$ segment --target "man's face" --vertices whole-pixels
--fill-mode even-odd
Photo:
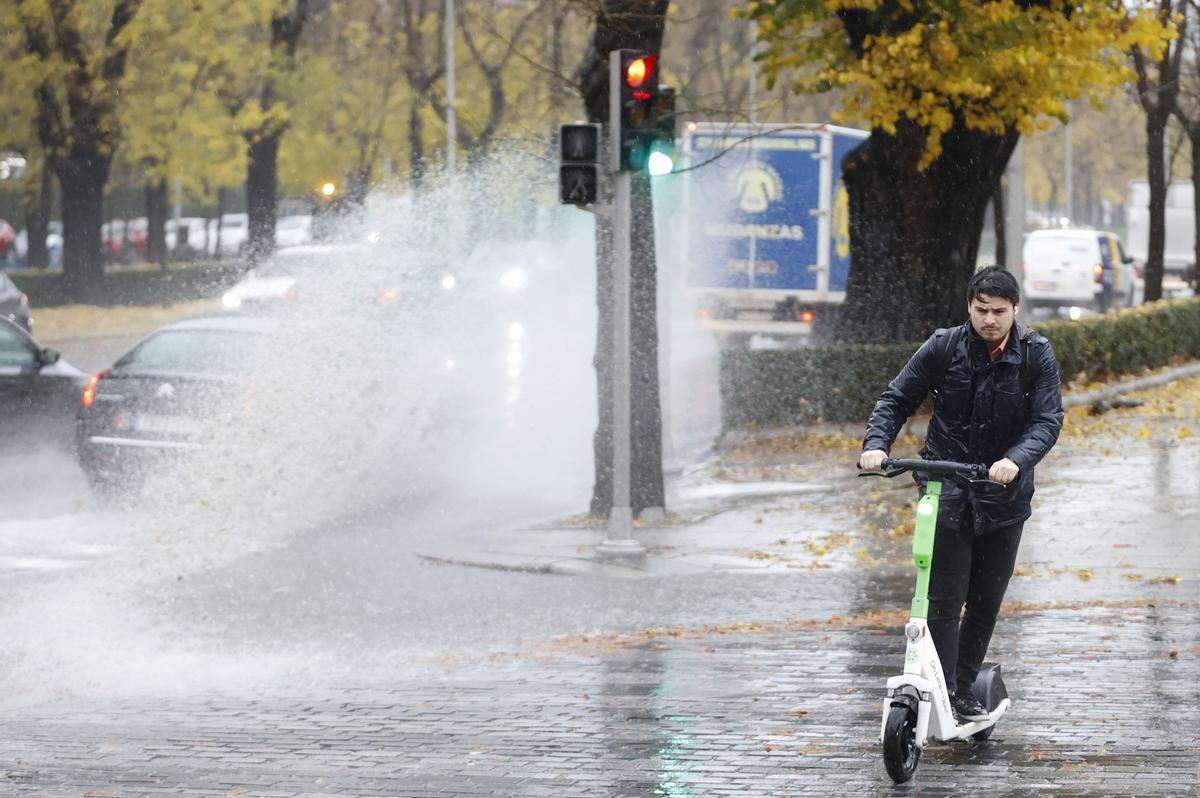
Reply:
[[[1017,307],[1008,299],[981,294],[968,303],[968,308],[972,326],[976,332],[984,341],[993,346],[998,345],[1008,334],[1014,322]]]

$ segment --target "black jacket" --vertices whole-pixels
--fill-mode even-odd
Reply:
[[[1018,478],[1005,490],[966,490],[949,481],[944,481],[938,522],[957,528],[966,502],[974,509],[977,534],[1021,522],[1030,517],[1030,503],[1034,490],[1034,467],[1056,443],[1063,420],[1060,373],[1050,342],[1017,320],[1001,357],[993,363],[989,360],[985,343],[966,322],[943,376],[936,375],[940,334],[929,337],[879,398],[869,419],[863,448],[888,451],[905,422],[930,393],[934,392],[933,413],[921,454],[923,458],[990,465],[1006,456],[1019,466]],[[1030,389],[1026,395],[1021,379],[1021,363],[1027,357]]]

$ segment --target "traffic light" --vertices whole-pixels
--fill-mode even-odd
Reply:
[[[648,134],[646,168],[651,177],[669,174],[674,170],[676,158],[675,135],[675,105],[676,91],[670,86],[659,86],[652,101],[650,111],[650,130]]]
[[[600,125],[592,123],[561,124],[559,133],[560,147],[560,203],[580,206],[593,204],[597,201],[599,181]]]
[[[634,50],[616,50],[610,54],[610,125],[612,129],[612,169],[618,171],[645,168],[648,156],[648,140],[651,112],[658,89],[657,57],[647,52]]]

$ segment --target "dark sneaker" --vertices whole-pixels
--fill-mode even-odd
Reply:
[[[986,720],[989,716],[989,712],[975,697],[971,692],[966,691],[962,694],[957,694],[951,697],[952,707],[957,718],[962,721]]]

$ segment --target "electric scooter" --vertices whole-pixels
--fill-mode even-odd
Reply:
[[[984,664],[973,686],[974,695],[990,714],[984,720],[961,722],[955,717],[938,655],[928,630],[928,586],[943,477],[967,486],[1000,486],[987,478],[987,466],[917,459],[889,459],[883,461],[880,471],[863,472],[860,476],[894,477],[910,471],[927,476],[925,492],[918,502],[913,542],[913,558],[917,568],[917,578],[910,619],[903,630],[907,641],[903,674],[888,678],[881,728],[883,758],[888,775],[898,784],[908,781],[916,770],[922,750],[931,738],[942,741],[959,740],[984,741],[990,737],[998,721],[1011,706],[998,664]]]

